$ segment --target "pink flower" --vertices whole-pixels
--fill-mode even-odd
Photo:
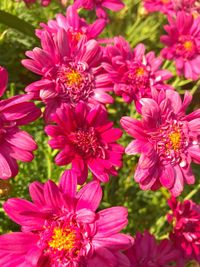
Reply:
[[[78,41],[80,40],[82,36],[85,36],[89,39],[87,40],[95,38],[102,32],[106,25],[106,20],[104,19],[97,19],[94,23],[90,24],[87,24],[87,23],[84,19],[79,17],[77,10],[72,6],[68,6],[66,13],[66,17],[61,14],[57,14],[56,19],[57,20],[50,20],[47,25],[43,23],[39,25],[44,29],[40,30],[36,30],[36,34],[40,39],[43,31],[47,31],[53,35],[59,31],[59,29],[63,29],[67,32],[69,40],[69,42],[74,44],[74,46],[77,45]]]
[[[6,89],[8,81],[8,74],[6,70],[5,68],[4,70],[4,68],[0,66],[0,97],[3,96],[4,93]]]
[[[178,249],[180,249],[183,255],[186,260],[197,260],[200,264],[200,205],[196,204],[191,200],[186,200],[182,202],[177,202],[176,198],[171,198],[168,203],[173,212],[168,215],[168,222],[173,224],[173,229],[170,235],[170,238]]]
[[[142,120],[138,120],[128,117],[123,117],[121,120],[121,124],[128,134],[129,134],[136,139],[129,144],[125,151],[127,154],[132,155],[139,153],[141,154],[135,174],[135,179],[140,185],[141,189],[145,190],[150,189],[154,190],[160,188],[158,187],[163,186],[170,190],[172,195],[177,196],[183,191],[184,183],[193,184],[195,180],[190,167],[191,162],[200,163],[200,150],[199,146],[200,126],[200,109],[199,109],[187,115],[186,116],[185,111],[193,97],[186,92],[182,103],[181,98],[178,93],[172,90],[166,90],[166,92],[162,92],[153,91],[152,93],[153,99],[147,98],[141,99],[142,108],[141,110]]]
[[[33,152],[37,147],[36,143],[29,134],[24,131],[20,130],[19,126],[25,125],[35,120],[39,117],[41,113],[39,109],[32,103],[28,102],[30,96],[23,95],[19,95],[8,99],[0,101],[0,161],[0,179],[7,179],[16,176],[18,172],[17,160],[28,162],[33,160]],[[6,88],[8,77],[7,71],[4,68],[0,67],[0,96],[2,96]]]
[[[194,19],[192,15],[188,15],[183,12],[178,12],[177,17],[175,20],[171,18],[168,18],[169,24],[164,27],[168,34],[168,35],[161,36],[161,40],[167,47],[161,51],[162,56],[170,60],[175,60],[177,71],[179,75],[184,75],[188,79],[197,80],[200,76],[200,30],[199,26],[200,22],[200,18]]]
[[[40,0],[41,5],[44,6],[44,7],[49,5],[51,1],[52,0]],[[28,6],[32,4],[37,2],[37,0],[23,0],[26,5]],[[19,1],[21,0],[17,0],[15,1]]]
[[[89,103],[89,105],[95,105],[99,103],[104,104],[113,102],[112,97],[105,92],[112,90],[112,88],[108,79],[107,75],[101,66],[102,58],[102,50],[97,41],[93,40],[86,41],[86,38],[83,37],[75,48],[70,41],[69,37],[65,30],[61,29],[53,36],[48,32],[44,31],[41,36],[41,42],[42,48],[34,48],[33,51],[29,51],[25,54],[31,59],[26,59],[22,61],[23,65],[30,70],[39,75],[42,76],[41,80],[35,82],[26,87],[26,92],[32,93],[35,99],[41,99],[46,105],[45,117],[47,121],[50,120],[51,114],[55,112],[57,108],[61,107],[63,103],[67,103],[72,106],[76,106],[79,101],[83,101]]]
[[[88,168],[90,169],[94,177],[103,182],[108,182],[110,174],[117,175],[114,165],[119,168],[122,164],[121,158],[124,150],[122,146],[115,142],[122,136],[122,130],[113,128],[113,123],[108,120],[106,110],[99,106],[92,109],[89,109],[87,105],[83,103],[79,103],[75,109],[71,109],[68,105],[64,105],[61,109],[57,110],[56,114],[52,115],[52,120],[57,124],[52,126],[50,125],[45,128],[45,132],[53,138],[49,142],[49,144],[52,148],[61,150],[61,152],[55,157],[55,163],[60,166],[67,165],[72,162],[72,168],[77,172],[79,179],[78,183],[83,184],[87,178],[88,172]]]
[[[153,12],[157,11],[165,14],[174,14],[174,9],[173,0],[143,0],[144,6],[148,12]]]
[[[173,0],[174,4],[174,9],[176,12],[179,11],[184,11],[188,13],[188,14],[192,14],[194,17],[198,17],[200,13],[200,7],[199,0]]]
[[[99,205],[102,197],[102,190],[99,182],[95,181],[91,182],[83,187],[79,192],[76,192],[76,177],[74,173],[67,171],[64,174],[58,187],[55,183],[49,180],[44,185],[38,182],[32,183],[29,189],[33,202],[15,198],[10,199],[3,205],[6,212],[13,221],[21,225],[22,232],[9,233],[0,236],[0,266],[4,267],[8,265],[17,267],[21,266],[44,267],[61,267],[65,266],[76,267],[103,267],[114,267],[118,266],[123,267],[129,267],[130,265],[126,256],[120,252],[131,246],[132,240],[128,235],[119,233],[127,224],[127,210],[123,207],[114,207],[95,212]]]
[[[105,10],[105,8],[116,12],[121,10],[125,6],[122,0],[75,0],[74,3],[74,7],[80,9],[78,8],[83,8],[89,10],[91,10],[95,9],[97,17],[103,18],[107,18],[107,14]]]
[[[114,45],[109,45],[106,47],[105,54],[107,58],[108,62],[102,65],[109,74],[109,77],[112,81],[114,85],[114,90],[116,94],[122,96],[125,102],[131,103],[134,100],[138,109],[141,105],[138,101],[143,97],[151,97],[151,88],[163,89],[167,89],[172,88],[163,82],[172,77],[172,75],[169,71],[160,69],[163,60],[159,57],[155,57],[155,52],[150,52],[145,55],[145,46],[142,44],[137,45],[133,51],[128,44],[122,37],[115,37],[114,40]]]
[[[149,233],[150,232],[145,231],[143,235],[137,231],[133,246],[130,248],[125,252],[126,255],[129,259],[131,263],[131,267],[165,267],[176,266],[174,265],[170,265],[173,263],[177,263],[177,259],[178,261],[180,257],[180,254],[178,250],[174,248],[172,244],[169,240],[165,239],[163,240],[158,244],[154,236]]]
[[[163,13],[167,15],[176,16],[177,12],[180,11],[184,11],[188,13],[188,14],[192,14],[194,17],[198,17],[200,13],[200,6],[198,2],[200,1],[196,0],[143,0],[144,4],[144,6],[148,12],[153,12],[157,11]]]

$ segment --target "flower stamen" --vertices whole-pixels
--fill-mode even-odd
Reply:
[[[81,155],[85,157],[96,157],[105,158],[105,152],[103,147],[98,138],[98,136],[94,128],[92,127],[88,128],[90,129],[80,129],[72,133],[71,132],[70,138],[69,136],[71,142]]]
[[[72,230],[69,228],[64,228],[64,229],[57,227],[55,227],[53,231],[53,234],[50,241],[48,243],[49,247],[50,247],[55,250],[61,251],[62,250],[69,251],[73,249],[75,247],[76,243],[76,232]]]

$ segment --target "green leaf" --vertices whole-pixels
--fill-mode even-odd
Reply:
[[[17,30],[31,37],[36,38],[35,34],[35,30],[33,26],[25,21],[11,14],[4,11],[0,10],[0,23],[1,23],[8,26],[9,27]]]

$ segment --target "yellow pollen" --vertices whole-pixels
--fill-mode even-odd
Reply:
[[[181,142],[181,135],[179,131],[175,132],[173,132],[168,135],[169,138],[171,142],[171,146],[172,146],[174,150],[178,150],[180,148]]]
[[[160,1],[164,4],[166,4],[170,3],[170,0],[162,0]]]
[[[136,71],[136,75],[139,76],[143,76],[145,73],[145,69],[143,67],[139,67]]]
[[[67,86],[71,87],[72,86],[79,86],[82,81],[82,76],[78,71],[71,69],[71,71],[70,72],[66,72],[65,76],[66,78],[66,82]]]
[[[76,232],[71,230],[67,228],[62,229],[62,228],[57,227],[53,229],[53,234],[50,241],[48,243],[49,246],[54,249],[60,251],[64,250],[69,251],[75,247],[76,243]]]
[[[185,51],[192,51],[193,49],[193,42],[191,41],[185,41],[183,45],[185,46],[183,47],[187,50]]]
[[[79,32],[75,32],[77,33],[73,33],[73,36],[74,40],[79,41],[81,38],[82,34]]]

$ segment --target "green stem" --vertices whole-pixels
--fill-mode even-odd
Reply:
[[[31,37],[36,38],[35,34],[35,30],[33,26],[25,21],[19,18],[18,17],[4,11],[0,10],[0,23],[1,23],[8,26],[9,27],[17,30]]]
[[[184,199],[184,200],[189,199],[191,199],[197,192],[200,188],[200,184],[199,184],[187,195]]]

